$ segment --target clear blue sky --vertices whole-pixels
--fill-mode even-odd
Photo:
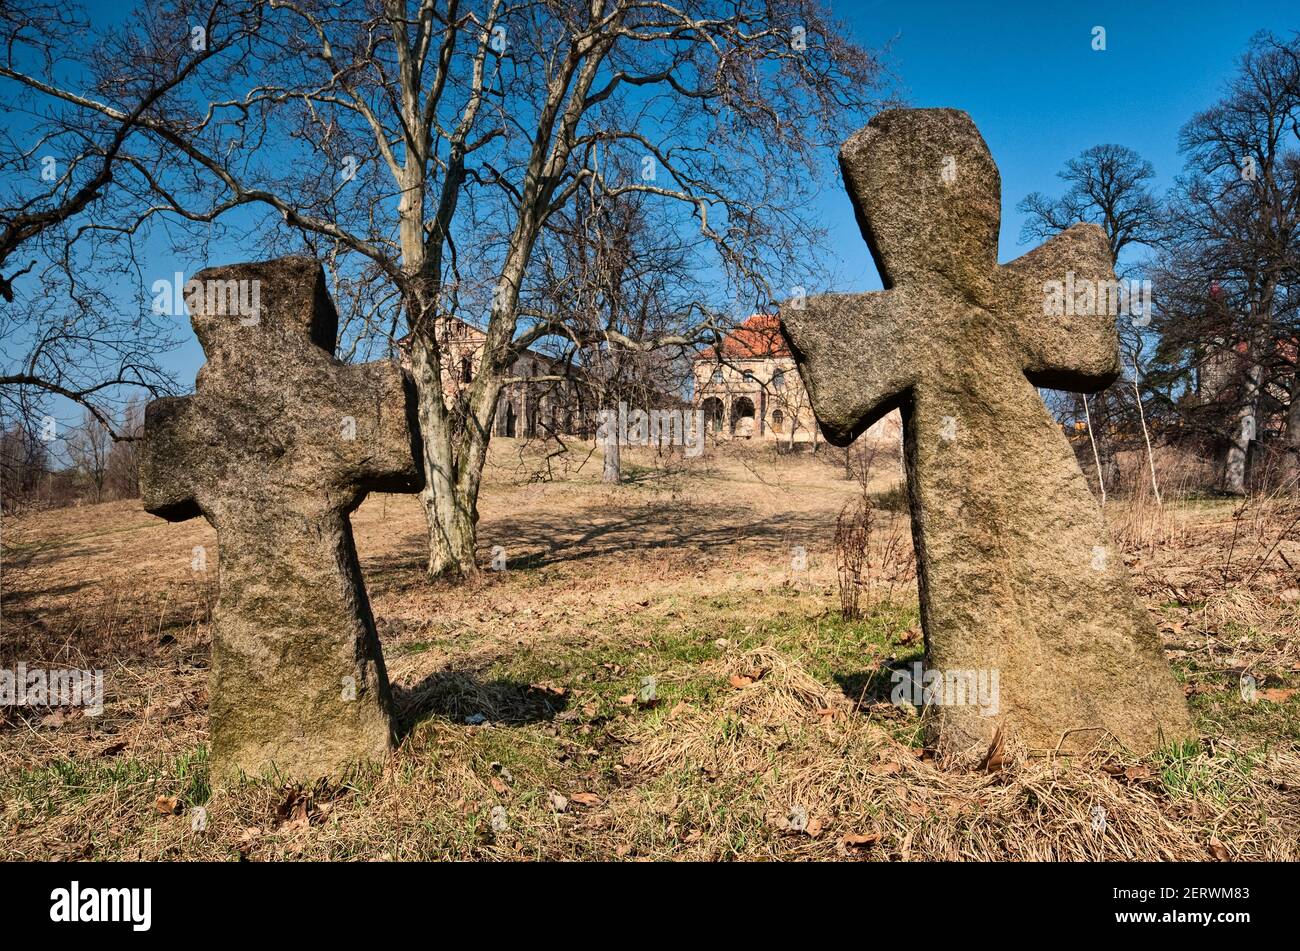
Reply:
[[[1055,175],[1067,160],[1091,145],[1111,142],[1130,146],[1154,164],[1162,191],[1183,168],[1176,141],[1178,130],[1193,114],[1215,102],[1252,34],[1264,28],[1285,36],[1300,28],[1300,4],[1294,2],[1150,2],[1146,0],[1071,2],[895,2],[834,0],[834,8],[860,41],[875,47],[892,40],[890,61],[909,106],[959,108],[971,113],[1001,170],[1003,193],[1001,260],[1006,262],[1030,249],[1017,243],[1021,224],[1015,203],[1035,189],[1056,195],[1062,187]],[[818,205],[840,261],[840,291],[879,288],[880,284],[846,198],[835,186],[824,191]],[[1106,28],[1106,51],[1092,50],[1092,29],[1097,25]]]

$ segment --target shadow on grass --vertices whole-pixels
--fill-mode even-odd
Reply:
[[[393,686],[394,700],[401,738],[407,736],[422,722],[440,716],[463,726],[477,722],[489,722],[501,725],[520,725],[551,720],[567,707],[567,694],[513,680],[482,680],[470,671],[440,671],[431,674],[414,687]]]
[[[895,705],[893,694],[896,689],[901,689],[910,696],[915,664],[923,661],[923,653],[913,653],[894,659],[882,664],[878,667],[859,672],[834,673],[832,677],[847,698],[853,701],[859,711],[867,710],[879,704]]]

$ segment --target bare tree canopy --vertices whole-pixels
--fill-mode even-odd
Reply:
[[[327,260],[343,303],[345,352],[383,350],[404,339],[419,396],[432,573],[473,573],[478,490],[503,377],[523,334],[542,338],[528,313],[547,314],[544,270],[533,267],[534,251],[559,225],[578,195],[641,196],[659,204],[659,225],[698,247],[697,268],[713,273],[720,292],[695,302],[697,323],[715,322],[719,300],[767,299],[807,280],[818,230],[803,210],[835,147],[881,98],[881,64],[813,1],[664,4],[650,0],[592,0],[582,3],[375,0],[337,5],[301,0],[195,3],[147,0],[125,31],[94,40],[56,29],[49,47],[78,52],[92,80],[70,83],[46,62],[7,62],[0,74],[41,99],[62,104],[64,121],[88,137],[95,130],[131,128],[116,153],[117,206],[99,210],[123,240],[162,218],[178,243],[204,235],[178,224],[228,226],[265,250],[306,249]],[[450,399],[435,328],[448,317],[484,324],[487,337],[479,373]],[[146,101],[159,79],[161,48],[190,72],[184,81]]]
[[[1150,189],[1155,173],[1154,167],[1133,150],[1123,145],[1107,144],[1090,147],[1069,161],[1057,176],[1070,186],[1055,200],[1040,192],[1031,193],[1019,203],[1018,210],[1026,215],[1021,234],[1021,241],[1048,238],[1078,222],[1091,222],[1100,225],[1106,233],[1114,261],[1118,261],[1125,248],[1132,244],[1153,245],[1159,240],[1161,215],[1159,202]]]
[[[1266,429],[1279,420],[1288,457],[1284,467],[1296,472],[1300,435],[1300,382],[1296,375],[1297,304],[1300,287],[1300,36],[1283,41],[1265,32],[1254,37],[1222,99],[1182,127],[1179,146],[1187,156],[1187,170],[1170,197],[1170,233],[1158,261],[1160,357],[1165,388],[1188,422],[1226,448],[1225,488],[1236,495],[1247,491],[1249,456]]]

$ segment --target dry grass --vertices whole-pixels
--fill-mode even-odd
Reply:
[[[389,761],[336,786],[301,790],[263,779],[213,793],[207,783],[205,686],[211,582],[190,568],[194,545],[206,546],[215,565],[215,538],[205,524],[164,525],[125,503],[39,514],[5,528],[3,661],[106,667],[108,702],[100,718],[22,709],[0,713],[0,854],[14,858],[510,858],[1179,859],[1300,859],[1300,703],[1291,695],[1300,667],[1295,571],[1300,546],[1286,528],[1292,503],[1280,497],[1251,504],[1173,499],[1153,514],[1140,497],[1107,505],[1197,716],[1204,742],[1143,760],[1094,757],[1031,760],[1010,749],[995,773],[941,771],[921,748],[918,720],[886,702],[890,669],[921,657],[913,595],[878,588],[860,621],[840,618],[832,537],[836,513],[860,492],[835,466],[751,450],[674,465],[633,455],[628,486],[602,487],[597,462],[578,455],[553,459],[550,481],[536,481],[508,444],[496,457],[483,507],[481,545],[505,547],[511,570],[462,589],[428,584],[421,575],[421,521],[412,499],[380,496],[367,502],[353,520],[388,663],[410,731]],[[1248,672],[1261,688],[1256,703],[1245,702],[1238,685]],[[644,678],[654,676],[655,701],[636,699]],[[806,571],[790,562],[796,545],[807,550]]]

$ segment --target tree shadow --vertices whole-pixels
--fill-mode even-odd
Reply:
[[[441,717],[462,725],[484,722],[514,726],[551,720],[566,709],[568,701],[567,692],[506,679],[484,681],[471,671],[444,670],[430,674],[412,688],[394,684],[392,689],[400,736],[404,738],[425,720]]]
[[[855,703],[855,709],[860,713],[881,704],[894,706],[894,693],[896,688],[907,692],[909,696],[913,664],[920,660],[918,656],[913,655],[905,658],[890,660],[875,668],[857,672],[832,674],[833,679],[847,697]]]

